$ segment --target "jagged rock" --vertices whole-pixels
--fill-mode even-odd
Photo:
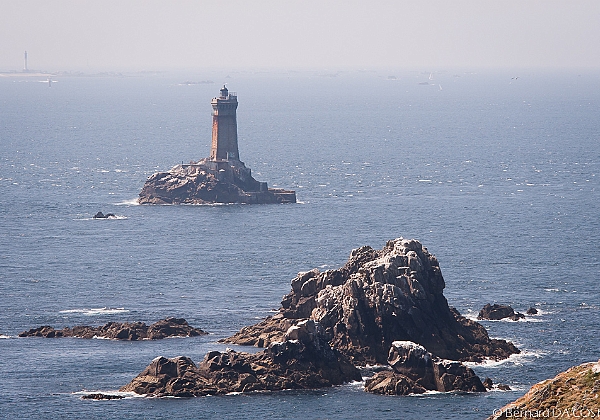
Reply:
[[[503,420],[509,418],[592,418],[597,417],[600,410],[600,398],[598,397],[600,388],[600,361],[587,363],[573,367],[551,379],[540,382],[532,387],[524,396],[498,410],[494,410],[494,415],[490,416],[487,420]]]
[[[295,191],[268,188],[266,182],[259,182],[252,177],[251,171],[243,162],[234,159],[225,161],[213,161],[206,158],[199,161],[188,164],[177,165],[167,172],[158,172],[149,177],[140,192],[138,202],[142,204],[194,204],[227,203],[267,204],[272,203],[296,203]]]
[[[514,321],[525,318],[523,314],[515,312],[512,307],[508,305],[494,304],[486,304],[481,310],[478,315],[478,319],[493,320],[499,320],[503,319],[508,318]]]
[[[481,361],[487,358],[500,360],[520,351],[512,344],[503,340],[490,339],[483,326],[460,315],[455,309],[450,307],[442,293],[445,285],[437,259],[417,241],[400,238],[388,242],[381,251],[366,246],[353,250],[347,263],[339,269],[320,272],[317,268],[299,275],[291,281],[292,291],[283,298],[278,314],[252,326],[246,327],[223,342],[264,347],[275,341],[281,341],[286,330],[301,320],[309,318],[319,322],[331,346],[349,356],[355,364],[385,363],[393,341],[415,341],[440,358],[465,361]]]
[[[284,341],[271,343],[267,349],[255,354],[241,353],[228,349],[224,352],[212,351],[206,354],[203,361],[197,366],[187,357],[170,358],[158,357],[140,374],[120,390],[155,396],[172,396],[185,397],[256,391],[274,391],[286,389],[309,389],[327,387],[361,379],[360,373],[345,356],[330,347],[323,338],[319,327],[312,319],[290,327],[286,333]]]
[[[140,322],[129,323],[111,322],[99,327],[85,326],[76,326],[72,328],[66,327],[61,330],[56,330],[49,326],[43,326],[20,333],[18,337],[44,337],[49,338],[70,337],[85,338],[89,339],[93,337],[135,341],[142,339],[160,339],[168,337],[180,337],[185,336],[190,337],[208,334],[200,329],[191,327],[184,318],[178,318],[170,317],[148,326],[144,323]]]
[[[56,330],[50,326],[40,326],[40,327],[28,330],[19,334],[19,337],[37,337],[54,338],[63,337],[63,330]]]
[[[526,312],[526,314],[531,315],[536,315],[538,314],[538,310],[536,308],[532,307],[530,307]]]
[[[427,389],[417,383],[405,375],[399,374],[391,370],[387,371],[382,371],[377,373],[372,377],[365,381],[365,391],[376,394],[391,395],[400,395],[421,394],[427,392]]]
[[[485,388],[489,390],[493,388],[493,382],[491,378],[487,377],[486,377],[484,381],[482,383]]]
[[[394,395],[406,395],[412,393],[422,393],[427,390],[443,392],[456,391],[479,392],[485,392],[486,388],[481,381],[473,371],[459,362],[437,358],[427,351],[424,347],[412,342],[404,341],[393,342],[389,352],[388,363],[392,368],[394,372],[379,372],[365,382],[365,390],[374,393]]]

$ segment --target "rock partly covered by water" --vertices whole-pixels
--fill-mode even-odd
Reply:
[[[392,370],[379,372],[365,381],[365,390],[372,393],[394,395],[420,394],[429,391],[447,392],[452,391],[485,392],[486,389],[477,375],[469,368],[458,362],[437,358],[427,351],[424,347],[410,341],[397,341],[392,343],[388,358],[388,363]]]
[[[20,333],[18,337],[42,337],[49,338],[70,337],[85,338],[89,339],[94,338],[101,338],[127,340],[133,341],[145,339],[155,340],[170,337],[189,337],[209,334],[204,331],[190,326],[186,320],[182,318],[170,317],[159,321],[149,326],[142,322],[110,322],[102,326],[97,327],[89,326],[76,326],[72,328],[67,327],[59,330],[56,330],[49,326],[43,326]]]
[[[525,315],[514,311],[512,307],[508,305],[496,304],[486,304],[481,310],[478,315],[478,319],[493,320],[499,320],[507,318],[516,321],[525,318]]]
[[[543,381],[535,385],[522,397],[498,410],[487,420],[503,420],[509,418],[597,418],[600,414],[600,361],[583,364],[573,367],[551,379]]]
[[[158,172],[149,177],[140,192],[138,202],[142,204],[200,204],[223,203],[245,203],[249,204],[290,203],[296,202],[296,196],[294,191],[269,188],[266,182],[259,182],[252,177],[251,170],[238,160],[215,161],[208,159],[204,159],[188,164],[177,165],[167,172]]]
[[[105,214],[100,211],[93,216],[94,219],[105,219],[116,218],[115,214],[111,213],[109,213]]]
[[[292,327],[285,333],[284,341],[271,343],[265,350],[255,354],[242,353],[228,349],[224,352],[213,351],[206,354],[203,361],[197,366],[187,357],[166,358],[158,357],[140,374],[120,390],[156,396],[169,396],[186,397],[256,391],[274,391],[286,389],[309,389],[327,387],[361,379],[360,373],[345,356],[330,347],[322,336],[322,332],[319,325],[310,319]]]
[[[86,394],[81,397],[81,399],[96,400],[110,400],[122,399],[126,398],[122,395],[109,394],[99,393],[93,393],[91,394]]]
[[[394,341],[411,341],[422,345],[431,353],[443,359],[466,361],[481,361],[487,358],[500,360],[520,351],[511,343],[503,340],[490,339],[483,326],[462,316],[453,308],[449,307],[443,292],[445,284],[437,259],[418,241],[400,238],[390,241],[379,251],[366,246],[353,250],[347,263],[339,269],[322,272],[316,269],[298,275],[292,282],[292,291],[283,298],[279,313],[253,326],[246,327],[224,342],[264,347],[275,341],[280,341],[288,328],[303,319],[312,319],[320,323],[331,346],[349,356],[356,364],[377,363],[386,363],[389,349]]]

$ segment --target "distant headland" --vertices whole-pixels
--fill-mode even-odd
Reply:
[[[223,86],[218,97],[212,99],[211,104],[213,109],[212,142],[210,157],[186,164],[176,165],[167,172],[157,172],[147,179],[139,195],[138,203],[143,204],[197,204],[230,203],[263,204],[276,203],[296,203],[296,191],[281,189],[269,188],[266,182],[259,182],[252,177],[251,172],[239,158],[236,113],[238,104],[236,95]]]

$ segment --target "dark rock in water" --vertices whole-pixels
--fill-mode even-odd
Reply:
[[[538,310],[536,308],[532,307],[530,307],[526,312],[526,314],[531,315],[536,315],[538,314]]]
[[[106,215],[99,211],[99,212],[94,215],[93,218],[96,219],[103,219],[114,218],[116,217],[115,214],[111,213],[107,213]]]
[[[505,384],[499,384],[498,383],[497,388],[504,391],[509,391],[511,390],[510,386],[509,386]]]
[[[128,391],[160,397],[167,396],[186,397],[256,391],[276,391],[286,389],[309,389],[327,387],[361,379],[360,373],[352,364],[349,359],[330,347],[323,338],[318,324],[310,320],[291,327],[287,332],[282,342],[271,343],[267,349],[255,354],[241,353],[228,349],[224,352],[214,351],[207,353],[203,361],[197,366],[188,357],[178,357],[170,359],[159,357],[153,360],[149,366],[120,391]]]
[[[94,393],[92,394],[88,394],[81,397],[82,399],[103,400],[109,400],[122,399],[125,397],[121,395],[108,394],[98,393]]]
[[[389,349],[394,341],[412,341],[421,345],[436,356],[448,359],[466,361],[481,361],[487,358],[500,360],[520,351],[512,344],[503,340],[490,339],[483,326],[460,315],[455,309],[450,307],[442,293],[445,285],[437,259],[426,250],[418,241],[399,238],[388,242],[382,250],[375,250],[367,246],[353,250],[347,263],[339,269],[322,272],[316,269],[300,274],[291,282],[292,291],[283,298],[279,313],[253,326],[246,327],[224,342],[265,347],[275,341],[280,341],[288,328],[303,319],[309,318],[319,322],[325,330],[325,335],[331,346],[346,354],[358,365],[386,362]]]
[[[184,318],[178,318],[170,317],[148,326],[144,323],[140,322],[129,323],[111,322],[99,327],[85,326],[76,326],[72,328],[67,327],[61,330],[56,330],[49,326],[44,326],[20,333],[18,337],[44,337],[48,338],[69,337],[85,338],[89,339],[94,337],[134,341],[144,339],[160,339],[168,337],[190,337],[208,334],[200,329],[191,327]]]
[[[214,161],[206,158],[199,161],[175,166],[170,171],[155,173],[147,179],[139,195],[138,203],[143,204],[194,204],[227,203],[264,204],[277,203],[296,203],[296,196],[294,191],[279,189],[268,188],[266,182],[259,182],[252,177],[251,170],[238,160],[232,160]]]
[[[491,305],[487,303],[481,310],[478,315],[478,319],[495,320],[499,320],[503,319],[508,318],[515,321],[525,318],[523,314],[514,312],[513,308],[507,305],[495,304]]]
[[[181,318],[170,317],[165,319],[157,321],[157,322],[149,326],[147,332],[147,338],[152,340],[170,337],[186,336],[191,337],[209,334],[200,329],[191,327],[185,319]]]
[[[37,337],[54,338],[63,337],[63,330],[56,330],[50,326],[42,326],[37,328],[32,329],[23,332],[18,335],[20,337]]]
[[[482,383],[487,390],[488,388],[488,390],[493,388],[493,382],[491,378],[487,377],[486,377],[484,381]]]
[[[365,381],[365,391],[376,394],[391,395],[399,395],[422,394],[428,390],[408,377],[397,373],[392,370],[379,372]]]
[[[415,343],[406,341],[398,341],[393,343],[390,349],[388,361],[394,372],[379,372],[365,382],[365,390],[373,393],[393,395],[404,395],[427,392],[427,390],[443,392],[455,391],[478,392],[485,392],[486,388],[481,381],[473,371],[459,362],[441,359],[434,356],[423,347]]]

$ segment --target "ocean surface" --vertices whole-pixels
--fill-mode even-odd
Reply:
[[[0,77],[0,418],[165,419],[169,418],[382,419],[481,419],[525,393],[530,386],[573,365],[598,360],[600,313],[600,75],[587,72],[512,71],[452,71],[436,72],[201,72],[54,77],[51,88],[44,77]],[[533,306],[541,313],[519,322],[482,322],[492,337],[512,340],[523,352],[505,361],[471,366],[479,376],[509,385],[513,390],[477,394],[435,393],[419,396],[389,397],[366,394],[360,382],[328,389],[181,399],[153,399],[134,397],[112,401],[81,400],[83,393],[114,391],[131,380],[156,357],[186,355],[199,362],[207,351],[226,348],[216,341],[270,314],[290,288],[290,281],[300,270],[336,268],[344,264],[352,249],[367,244],[379,249],[387,240],[399,237],[419,239],[438,259],[446,282],[445,297],[462,313],[473,318],[486,303],[509,304],[522,313]],[[297,190],[297,205],[138,206],[134,202],[146,178],[154,172],[210,155],[211,101],[223,83],[239,95],[238,122],[240,156],[259,181]],[[104,340],[17,338],[19,332],[39,326],[100,325],[110,321],[154,322],[168,316],[184,317],[190,324],[210,332],[209,336],[134,342]],[[93,220],[97,211],[116,213],[117,220]]]

